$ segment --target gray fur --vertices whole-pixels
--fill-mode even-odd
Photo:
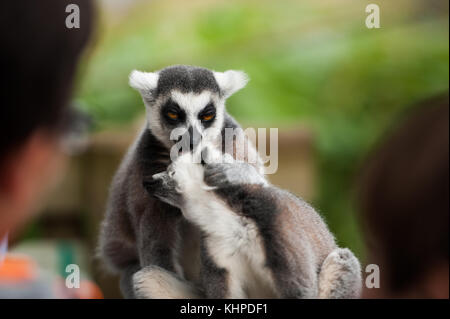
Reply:
[[[179,170],[197,170],[199,164],[183,165],[171,165],[166,172],[154,176],[159,189],[157,195],[160,199],[180,208],[187,219],[194,223],[204,232],[202,248],[203,261],[202,282],[206,297],[214,298],[232,298],[274,296],[285,298],[355,298],[359,296],[361,286],[360,265],[350,250],[337,248],[333,237],[320,217],[311,206],[299,198],[266,182],[261,184],[262,176],[251,166],[246,163],[229,163],[203,165],[204,180],[212,189],[208,192],[202,192],[201,201],[193,202],[191,193],[186,193],[186,187],[180,184],[188,183],[194,191],[203,189],[203,181],[191,184],[198,174],[187,174]],[[255,245],[246,239],[235,238],[252,232],[252,224],[257,226],[259,239],[263,246],[263,264],[253,263],[248,264],[248,260],[257,259],[257,249],[233,248],[233,244],[248,246]],[[245,271],[247,266],[241,269],[240,264],[248,265],[253,269],[250,273],[260,273],[269,270],[269,274],[255,277],[256,285],[246,281],[237,283],[232,281],[243,277],[235,271]],[[220,215],[234,214],[235,226],[215,225],[211,223],[224,223]],[[228,211],[221,212],[221,203],[214,207],[210,203],[215,201],[222,202],[229,207]],[[234,259],[243,254],[234,265],[226,266],[223,261]],[[227,245],[231,250],[222,252],[221,245]],[[263,277],[273,277],[273,283],[269,280]],[[207,215],[214,215],[210,219]]]
[[[182,92],[189,92],[200,93],[203,91],[208,90],[212,92],[219,93],[220,90],[218,85],[215,80],[213,73],[209,70],[204,68],[182,65],[177,65],[175,66],[167,67],[159,72],[159,78],[156,93],[156,97],[166,94],[173,90],[178,90]]]
[[[205,297],[209,298],[218,299],[222,299],[227,297],[228,287],[228,272],[226,269],[219,267],[216,263],[205,245],[205,238],[203,238],[201,245],[201,261],[202,261],[200,274],[201,278],[201,282],[204,294]]]
[[[125,299],[135,299],[136,297],[135,289],[133,281],[133,276],[136,272],[140,270],[141,267],[137,264],[133,264],[128,266],[127,266],[125,270],[123,270],[122,275],[120,279],[120,290]]]

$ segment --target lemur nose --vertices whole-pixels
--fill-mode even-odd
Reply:
[[[189,127],[184,134],[178,137],[177,142],[183,142],[183,146],[187,148],[188,147],[189,147],[189,151],[193,151],[196,146],[200,143],[201,139],[201,134],[197,129],[192,126],[189,126]],[[189,140],[189,145],[188,143]]]
[[[191,125],[188,130],[190,146],[190,147],[191,152],[194,148],[194,129]]]
[[[192,145],[191,149],[192,149],[198,145],[201,142],[202,138],[201,132],[194,128],[192,134]]]

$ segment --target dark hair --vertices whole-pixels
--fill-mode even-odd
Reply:
[[[360,183],[360,200],[363,222],[367,232],[370,254],[382,263],[381,274],[385,276],[387,288],[394,292],[401,292],[437,263],[448,261],[449,255],[449,103],[447,94],[423,102],[392,130],[370,157]]]
[[[43,128],[49,131],[55,131],[59,130],[68,106],[78,60],[88,40],[92,27],[93,9],[91,5],[91,0],[52,0],[47,1],[25,0],[2,0],[0,4],[0,27],[1,31],[0,68],[1,83],[0,90],[0,162],[8,152],[21,145],[37,128]],[[80,28],[66,28],[66,17],[71,13],[66,11],[66,7],[70,4],[77,4],[80,12]]]

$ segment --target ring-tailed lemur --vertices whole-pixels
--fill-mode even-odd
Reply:
[[[204,149],[203,158],[208,164],[198,164],[194,161],[195,153],[186,153],[173,162],[166,171],[155,175],[145,183],[149,193],[167,203],[181,209],[184,217],[198,227],[202,232],[202,286],[206,297],[222,298],[357,298],[361,288],[360,266],[358,261],[348,249],[337,248],[333,237],[320,217],[309,205],[297,197],[268,183],[249,163],[239,163],[226,153],[224,157],[219,150],[210,147]],[[161,289],[157,279],[149,279],[140,281],[137,277],[136,287],[143,296],[156,294],[155,289]]]
[[[178,209],[154,198],[150,198],[143,186],[143,180],[166,169],[170,162],[170,152],[181,137],[188,133],[190,143],[189,147],[194,148],[199,142],[199,135],[222,149],[225,144],[226,128],[237,129],[240,125],[225,111],[225,100],[246,85],[248,79],[245,73],[238,71],[215,72],[203,68],[187,66],[172,66],[153,73],[133,71],[129,79],[130,86],[139,91],[146,107],[147,123],[137,139],[127,152],[112,182],[105,218],[101,226],[99,242],[99,255],[110,269],[120,274],[121,291],[125,297],[135,297],[132,275],[147,274],[153,269],[164,270],[168,277],[167,284],[179,277],[194,282],[199,278],[198,272],[200,235],[198,229],[184,219]],[[255,166],[262,172],[262,162],[252,145],[248,144],[246,153],[235,151],[245,146],[239,144],[245,141],[238,136],[244,133],[235,129],[236,137],[224,151],[246,160],[250,157],[254,159]],[[173,289],[174,295],[155,295],[154,297],[171,297],[182,296]]]
[[[231,149],[225,147],[224,130],[240,127],[225,110],[224,100],[245,85],[247,81],[245,74],[237,71],[215,72],[201,68],[176,65],[154,73],[132,72],[129,84],[141,93],[147,110],[147,124],[136,141],[130,148],[113,180],[106,214],[100,234],[100,255],[112,269],[121,273],[121,289],[125,297],[166,298],[192,298],[225,294],[226,289],[213,288],[209,285],[202,286],[201,278],[205,278],[205,272],[211,277],[224,275],[223,271],[206,254],[207,250],[202,246],[199,227],[185,219],[178,208],[149,196],[143,185],[144,181],[150,181],[155,174],[165,171],[170,163],[170,150],[185,132],[189,133],[190,148],[194,148],[199,142],[195,137],[197,132],[215,147],[233,155],[236,159],[246,161],[249,157],[257,159],[253,167],[244,163],[230,167],[212,166],[205,175],[226,177],[225,183],[240,185],[240,179],[244,178],[247,182],[256,176],[262,177],[262,163],[255,149],[249,145],[245,154],[235,151],[244,146],[239,144],[240,138],[235,138]],[[328,255],[323,263],[315,259],[312,265],[320,265],[320,289],[319,296],[333,298],[354,296],[354,274],[360,265],[350,251],[336,248]],[[288,244],[284,249],[290,257],[305,254],[311,247],[304,252],[303,246],[295,247],[295,242],[289,241],[293,233],[293,228],[280,228],[285,221],[289,227],[289,221],[274,219],[273,228],[262,228],[266,240],[275,229],[280,236],[276,242],[267,241],[267,248],[275,249],[280,240]],[[290,263],[285,264],[283,259],[275,259],[273,266],[281,267],[276,280],[277,284],[292,283],[289,278],[283,278],[288,272],[281,270],[296,268]],[[287,195],[278,190],[271,195],[268,188],[260,192],[257,201],[268,204],[268,199],[280,193],[279,201]],[[283,296],[313,296],[308,292],[294,292],[295,288],[278,294]],[[183,128],[180,135],[170,136],[175,128]],[[271,214],[262,214],[262,221]],[[313,241],[305,246],[319,244]],[[203,276],[199,276],[203,268]],[[224,281],[210,281],[219,283]]]

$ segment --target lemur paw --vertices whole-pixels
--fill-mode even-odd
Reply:
[[[266,185],[267,183],[266,179],[262,176],[259,173],[255,167],[247,163],[242,163],[237,162],[233,163],[205,164],[204,175],[204,180],[207,185],[214,187],[226,186],[232,184],[259,184]]]
[[[327,267],[328,265],[333,263],[338,265],[342,265],[344,269],[345,268],[349,270],[357,271],[361,268],[359,262],[351,251],[347,248],[338,248],[334,250],[327,256],[327,257],[324,262],[323,267]]]
[[[132,278],[135,296],[139,299],[171,299],[200,298],[201,295],[198,289],[191,283],[180,278],[175,274],[157,266],[147,266],[136,272]]]
[[[348,248],[335,248],[326,258],[323,263],[320,275],[319,283],[319,298],[326,298],[339,299],[344,298],[358,298],[360,295],[362,286],[361,271],[360,263],[353,253]]]
[[[181,194],[177,190],[177,185],[176,181],[172,177],[172,172],[168,171],[163,172],[159,173],[152,176],[152,179],[146,179],[142,182],[144,187],[150,195],[170,205],[177,207],[181,205],[182,198]]]
[[[206,184],[212,187],[216,187],[227,186],[231,184],[267,184],[267,182],[263,176],[259,173],[255,167],[245,162],[237,162],[229,153],[223,153],[218,149],[211,147],[205,147],[202,151],[202,156],[204,167],[204,180]]]

